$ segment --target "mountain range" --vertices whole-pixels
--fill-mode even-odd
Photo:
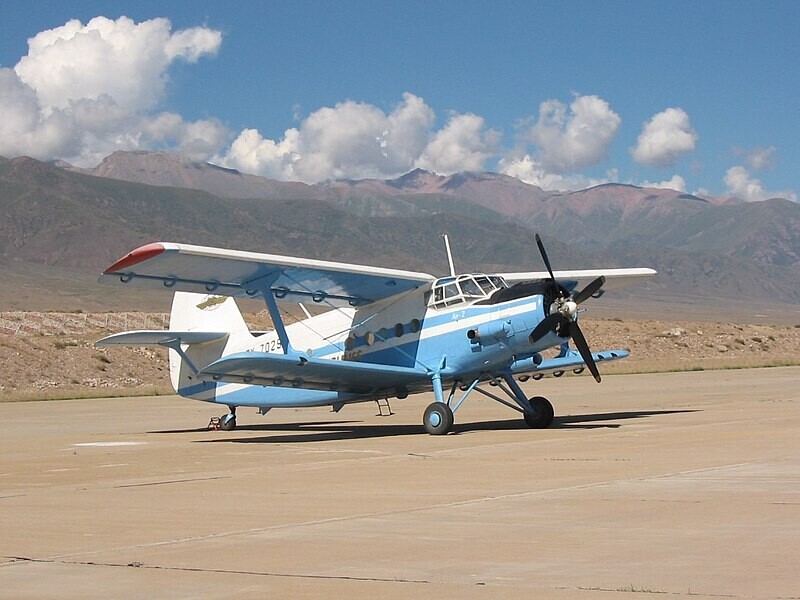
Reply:
[[[800,297],[800,205],[781,198],[754,203],[697,197],[677,191],[610,184],[573,192],[550,192],[505,175],[481,172],[443,176],[417,170],[392,180],[329,181],[314,185],[273,180],[157,152],[115,152],[93,169],[80,169],[64,164],[46,164],[30,158],[0,159],[0,267],[17,278],[43,268],[95,273],[135,246],[159,239],[412,269],[436,273],[448,271],[441,234],[449,233],[459,270],[542,270],[541,261],[531,240],[533,230],[543,234],[555,268],[615,266],[653,266],[660,274],[641,289],[627,292],[628,296],[690,303],[787,305],[796,312]],[[36,287],[37,278],[29,276],[24,285]]]

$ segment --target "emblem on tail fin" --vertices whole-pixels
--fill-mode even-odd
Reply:
[[[208,311],[215,310],[220,305],[225,302],[226,298],[225,296],[220,296],[210,295],[206,296],[202,302],[196,305],[197,308],[201,310]]]

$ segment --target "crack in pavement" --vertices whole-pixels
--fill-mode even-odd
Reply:
[[[338,580],[370,582],[416,584],[429,584],[431,581],[399,578],[387,578],[358,576],[309,574],[299,573],[284,573],[264,571],[257,571],[192,567],[185,567],[161,565],[153,565],[140,562],[123,563],[88,561],[74,561],[58,559],[39,558],[18,556],[7,556],[2,558],[9,560],[6,564],[33,563],[56,564],[80,566],[94,566],[120,568],[133,568],[188,572],[224,574],[229,575],[246,575],[271,577],[305,579]]]

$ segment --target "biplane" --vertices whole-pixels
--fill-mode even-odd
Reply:
[[[627,350],[591,351],[579,325],[580,305],[613,289],[643,280],[656,272],[648,268],[554,271],[538,233],[535,240],[547,271],[541,272],[456,274],[448,242],[449,275],[442,277],[418,272],[157,241],[134,250],[109,267],[99,279],[129,286],[148,286],[174,292],[169,330],[119,332],[96,342],[101,346],[159,346],[168,348],[171,383],[179,395],[229,407],[218,423],[223,430],[234,430],[238,407],[257,407],[262,414],[277,407],[331,406],[336,413],[348,403],[402,399],[416,393],[433,391],[434,400],[422,414],[425,431],[438,436],[452,430],[455,412],[471,394],[479,393],[521,413],[525,423],[532,428],[547,428],[554,420],[554,407],[544,396],[527,397],[518,381],[585,369],[600,383],[598,364],[628,356]],[[272,331],[250,331],[234,299],[255,297],[263,301],[273,324]],[[325,308],[291,323],[284,315],[287,302]],[[560,347],[558,355],[546,358],[545,350]]]

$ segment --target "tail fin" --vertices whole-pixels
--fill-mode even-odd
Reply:
[[[200,369],[226,354],[243,349],[252,338],[248,328],[234,299],[229,297],[183,292],[174,292],[170,321],[170,331],[201,332],[229,332],[227,336],[204,343],[187,345],[184,350],[186,356],[196,368]],[[194,373],[192,366],[186,363],[176,351],[170,349],[170,374],[173,387],[178,391],[191,386]]]
[[[221,296],[183,292],[175,292],[173,299],[170,321],[170,329],[182,331],[215,331],[248,332],[248,328],[233,298]]]

